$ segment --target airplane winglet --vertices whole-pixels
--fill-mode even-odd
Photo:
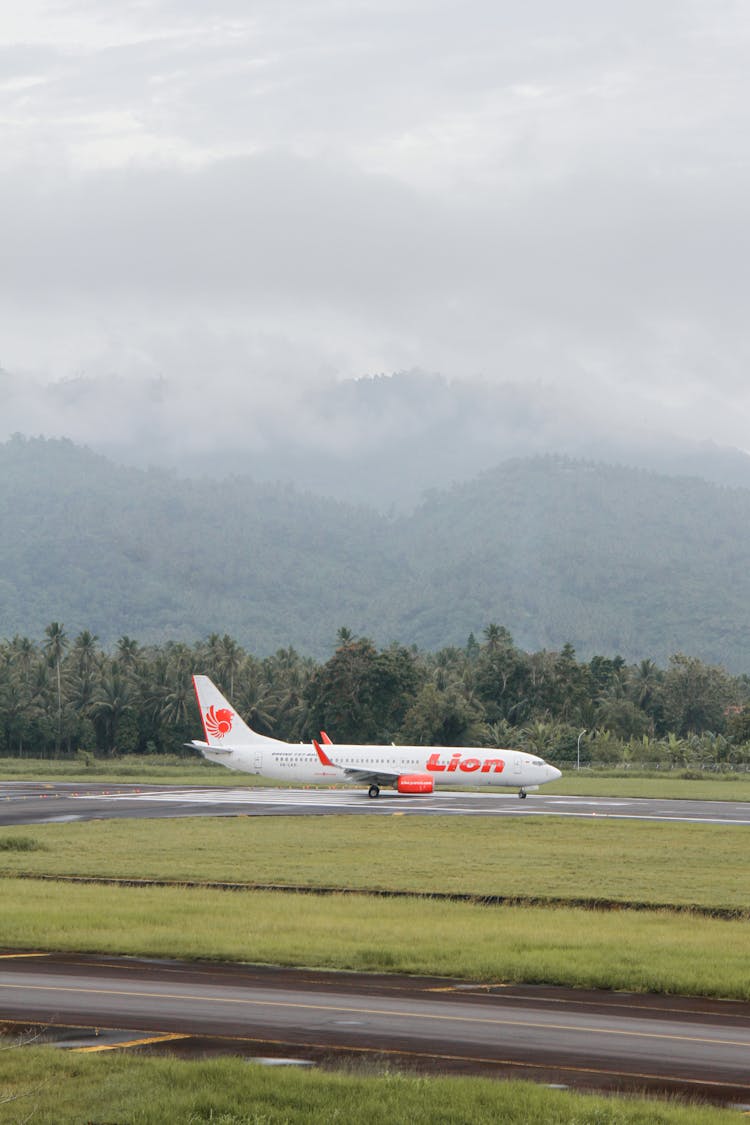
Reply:
[[[335,763],[333,763],[323,750],[317,740],[313,739],[313,743],[321,764],[327,767],[336,768]]]
[[[321,731],[321,744],[328,745],[333,745],[332,741],[329,737],[325,731]]]

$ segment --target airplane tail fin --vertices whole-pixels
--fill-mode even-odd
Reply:
[[[219,750],[229,744],[233,747],[257,744],[264,744],[273,740],[257,733],[250,728],[207,676],[195,674],[192,678],[202,722],[208,746]]]

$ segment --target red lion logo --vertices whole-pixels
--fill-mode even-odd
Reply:
[[[205,714],[205,724],[207,732],[214,737],[220,739],[231,730],[233,718],[233,713],[224,707],[218,710],[212,705]]]

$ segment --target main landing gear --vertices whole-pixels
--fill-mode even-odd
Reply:
[[[373,799],[379,797],[380,792],[380,788],[377,784],[373,783],[369,788],[368,792],[368,796]]]
[[[527,795],[526,789],[522,788],[520,789],[519,790],[518,797],[521,799],[526,799]]]

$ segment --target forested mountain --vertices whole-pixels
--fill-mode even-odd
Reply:
[[[248,479],[184,481],[160,471],[127,470],[69,442],[14,439],[0,448],[0,519],[5,532],[0,543],[0,636],[38,632],[52,617],[63,621],[70,632],[90,628],[107,645],[126,632],[145,642],[187,639],[227,629],[262,653],[292,642],[304,651],[317,652],[341,620],[351,619],[359,625],[379,599],[388,600],[404,572],[383,532],[385,521],[367,511],[303,495],[286,486],[256,485]]]
[[[553,458],[509,462],[471,482],[431,496],[404,526],[403,543],[414,566],[419,564],[428,594],[418,618],[417,639],[425,644],[434,634],[441,619],[450,635],[460,635],[459,618],[504,621],[522,648],[558,648],[567,640],[582,654],[619,653],[630,659],[651,657],[662,662],[679,650],[739,671],[750,671],[750,490],[720,487],[699,480]]]
[[[10,436],[21,420],[39,418],[39,432],[64,435],[118,463],[143,468],[153,465],[189,477],[250,476],[257,481],[282,481],[321,496],[403,513],[419,503],[426,489],[467,481],[511,458],[555,454],[701,478],[716,483],[750,488],[750,455],[738,449],[699,441],[669,431],[669,417],[656,411],[650,419],[617,408],[612,401],[594,406],[550,383],[491,379],[454,379],[416,370],[300,385],[294,381],[271,393],[259,390],[253,381],[235,380],[221,415],[204,417],[205,398],[179,377],[79,376],[40,384],[0,368],[0,441]]]
[[[460,643],[492,621],[502,622],[525,650],[559,649],[569,641],[582,658],[598,653],[664,662],[679,650],[739,672],[750,670],[750,489],[718,487],[698,480],[550,457],[511,461],[467,483],[429,494],[414,512],[389,519],[372,510],[306,495],[287,486],[255,483],[248,478],[184,480],[165,472],[125,469],[67,441],[14,439],[0,447],[0,637],[41,634],[50,621],[62,621],[69,635],[88,628],[107,646],[125,633],[154,644],[227,632],[260,655],[290,644],[320,658],[330,654],[336,629],[343,624],[381,644],[394,640],[431,649]]]

